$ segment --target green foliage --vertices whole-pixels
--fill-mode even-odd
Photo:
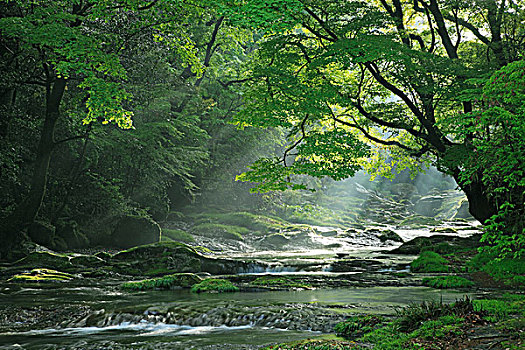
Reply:
[[[189,288],[200,281],[202,279],[193,274],[187,273],[179,273],[156,278],[143,280],[141,281],[127,282],[122,284],[121,288],[132,291],[156,290],[171,289],[177,287]]]
[[[360,340],[374,344],[374,349],[383,350],[405,350],[403,349],[411,350],[422,349],[421,347],[415,344],[409,342],[411,338],[409,334],[405,333],[400,333],[397,328],[397,326],[394,322],[390,322],[385,326],[372,331],[364,335]]]
[[[370,315],[364,316],[353,316],[349,318],[344,321],[337,324],[334,329],[338,336],[341,336],[350,339],[355,338],[359,336],[372,331],[377,328],[385,322],[384,318],[380,316]]]
[[[482,271],[487,273],[498,282],[502,282],[509,287],[520,288],[525,288],[525,259],[511,258],[499,259],[497,252],[482,251],[473,257],[467,264],[470,271]]]
[[[203,281],[192,286],[191,291],[195,293],[208,292],[216,292],[220,293],[227,292],[236,292],[240,289],[230,282],[230,281],[222,279],[214,279],[211,278],[203,280]]]
[[[430,251],[425,251],[420,254],[420,256],[411,263],[411,270],[414,272],[424,272],[431,273],[448,272],[449,268],[447,265],[448,261],[437,253]]]
[[[426,321],[416,330],[410,336],[421,338],[428,340],[432,340],[438,338],[442,338],[446,336],[455,335],[459,335],[463,333],[462,329],[465,319],[461,317],[459,317],[452,315],[448,315],[446,316],[442,316],[435,320]]]
[[[465,278],[458,276],[440,276],[434,277],[424,278],[422,281],[423,285],[428,286],[434,288],[442,289],[455,288],[466,288],[471,287],[475,284],[473,282]]]
[[[162,229],[162,235],[163,239],[166,237],[172,240],[177,241],[188,243],[189,242],[193,242],[194,240],[193,236],[185,231],[177,229]]]
[[[441,301],[424,301],[419,304],[411,304],[405,308],[398,310],[397,313],[398,318],[395,322],[399,330],[403,332],[411,332],[419,328],[423,322],[437,319],[444,316],[463,316],[475,311],[473,302],[470,298],[466,297],[451,304],[446,304]]]
[[[272,345],[268,347],[263,348],[263,350],[346,350],[355,349],[355,343],[336,340],[327,340],[311,339],[303,340],[280,344],[276,345]]]
[[[245,228],[251,231],[257,231],[265,234],[269,232],[277,231],[288,224],[281,219],[274,217],[246,212],[230,212],[226,213],[201,213],[194,216],[196,224],[211,223],[215,223],[232,226],[239,228]]]
[[[478,311],[487,313],[490,320],[494,321],[506,319],[510,315],[518,315],[525,316],[525,296],[518,294],[504,294],[504,295],[491,299],[479,299],[473,301],[475,309]]]

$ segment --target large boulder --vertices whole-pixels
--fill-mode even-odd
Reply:
[[[57,225],[56,235],[62,239],[66,245],[67,249],[74,249],[85,248],[89,246],[89,241],[85,234],[79,231],[74,223],[64,223],[58,226]]]
[[[117,247],[126,249],[136,246],[159,242],[161,238],[161,228],[156,222],[149,218],[138,216],[125,216],[119,220],[112,234],[112,238],[113,244]]]
[[[53,242],[55,237],[55,227],[47,222],[39,221],[34,221],[29,227],[27,233],[30,239],[34,242],[40,245],[46,246],[50,246]]]
[[[132,275],[144,275],[157,276],[176,273],[187,272],[197,273],[200,272],[207,272],[213,274],[234,274],[240,272],[245,272],[254,268],[254,264],[238,260],[210,258],[201,255],[193,248],[182,243],[176,242],[161,242],[158,243],[135,247],[118,253],[111,257],[109,264],[115,267],[117,272]]]
[[[428,237],[417,237],[409,241],[404,243],[399,247],[389,252],[393,254],[411,254],[415,255],[425,250],[429,250],[444,254],[451,253],[458,250],[465,249],[474,249],[480,246],[480,235],[476,234],[469,237],[462,237],[447,235],[435,235]]]
[[[434,217],[438,214],[441,207],[443,203],[444,199],[441,195],[430,195],[429,196],[425,196],[420,199],[415,203],[414,208],[415,212],[420,215],[430,217]]]

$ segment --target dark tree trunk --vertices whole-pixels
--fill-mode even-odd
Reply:
[[[16,207],[12,214],[5,219],[0,230],[0,240],[2,243],[0,250],[0,259],[7,258],[12,249],[24,240],[24,231],[35,219],[41,206],[46,190],[47,179],[50,160],[54,145],[54,134],[56,123],[60,115],[59,110],[60,105],[66,86],[66,80],[62,78],[58,78],[48,90],[46,101],[45,119],[38,146],[31,184],[29,192],[26,198],[20,203]]]
[[[495,204],[489,198],[485,187],[481,181],[481,174],[478,174],[479,180],[473,180],[470,184],[466,185],[462,185],[458,175],[453,176],[460,187],[465,193],[468,199],[469,205],[469,211],[472,216],[476,219],[483,224],[492,216],[497,213],[497,208]]]

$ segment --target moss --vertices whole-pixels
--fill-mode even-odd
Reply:
[[[433,340],[437,338],[442,338],[446,336],[454,335],[458,335],[462,334],[462,326],[466,320],[464,318],[453,315],[448,315],[446,316],[442,316],[435,320],[431,320],[423,322],[419,328],[413,332],[410,336],[414,338],[421,338],[427,340]]]
[[[467,288],[473,286],[474,282],[462,277],[458,276],[437,276],[439,277],[424,278],[422,282],[425,286],[441,289],[456,288]]]
[[[281,288],[295,288],[310,289],[313,287],[310,285],[296,282],[289,278],[282,277],[262,276],[251,282],[251,285],[256,286],[272,287]]]
[[[420,256],[411,263],[411,270],[414,272],[424,272],[431,273],[448,272],[449,269],[447,265],[448,261],[440,255],[434,252],[430,251],[425,251],[420,254]]]
[[[327,340],[311,339],[305,339],[307,340],[293,341],[295,342],[284,343],[263,348],[262,350],[339,350],[356,349],[356,344],[352,342],[331,339]]]
[[[193,232],[200,235],[209,237],[220,238],[218,237],[237,240],[243,240],[243,235],[249,233],[249,230],[243,227],[237,226],[219,224],[211,223],[203,223],[193,227]]]
[[[163,235],[163,239],[168,238],[174,241],[185,242],[193,242],[194,240],[193,236],[190,234],[182,230],[174,229],[163,229],[162,231]]]
[[[383,317],[374,315],[367,315],[363,316],[354,316],[350,317],[344,321],[337,324],[334,329],[338,336],[340,336],[351,339],[372,331],[380,326],[385,321]]]
[[[201,278],[194,274],[188,273],[179,273],[156,278],[143,280],[141,281],[127,282],[121,285],[122,288],[127,290],[136,291],[159,289],[171,289],[177,287],[189,288],[193,285],[202,281]]]
[[[479,299],[473,301],[475,309],[478,311],[482,311],[487,313],[492,321],[505,319],[510,315],[518,315],[524,318],[525,314],[525,295],[515,294],[506,294],[494,299]]]
[[[59,254],[47,252],[32,252],[25,257],[15,262],[14,265],[19,266],[26,266],[32,268],[38,266],[42,266],[46,268],[61,270],[71,270],[73,266],[70,261],[70,257],[64,254]]]
[[[191,291],[195,293],[208,292],[216,292],[220,293],[225,292],[235,292],[239,290],[239,288],[233,285],[230,281],[223,279],[213,279],[209,278],[211,279],[206,279],[201,282],[196,284],[192,286]]]
[[[34,269],[27,273],[18,274],[9,279],[8,282],[39,282],[64,281],[68,281],[74,278],[74,276],[70,274],[54,270],[42,268],[40,269]]]

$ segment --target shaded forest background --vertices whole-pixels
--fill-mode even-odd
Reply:
[[[112,244],[108,240],[118,218],[133,215],[162,222],[171,213],[197,200],[204,206],[211,200],[200,194],[215,193],[214,205],[232,205],[248,210],[268,204],[266,195],[249,193],[251,182],[262,182],[262,191],[289,188],[290,179],[302,181],[304,175],[342,179],[363,168],[382,176],[409,168],[414,171],[422,164],[432,164],[453,177],[468,196],[473,216],[490,224],[485,241],[503,252],[523,253],[525,110],[523,5],[509,1],[473,1],[474,5],[433,1],[407,1],[341,4],[337,1],[249,1],[236,4],[217,2],[121,1],[58,1],[44,2],[2,1],[0,5],[1,54],[0,109],[0,211],[2,240],[14,246],[44,225],[57,233],[51,242],[40,242],[57,249]],[[368,92],[362,96],[347,96],[338,79],[346,79],[350,89]],[[247,183],[234,182],[234,178],[260,157],[264,156],[242,177]],[[428,19],[427,24],[408,25],[418,15]],[[293,164],[287,167],[287,156],[298,145]],[[301,183],[294,188],[306,188],[309,183]],[[381,151],[370,154],[370,146]]]

